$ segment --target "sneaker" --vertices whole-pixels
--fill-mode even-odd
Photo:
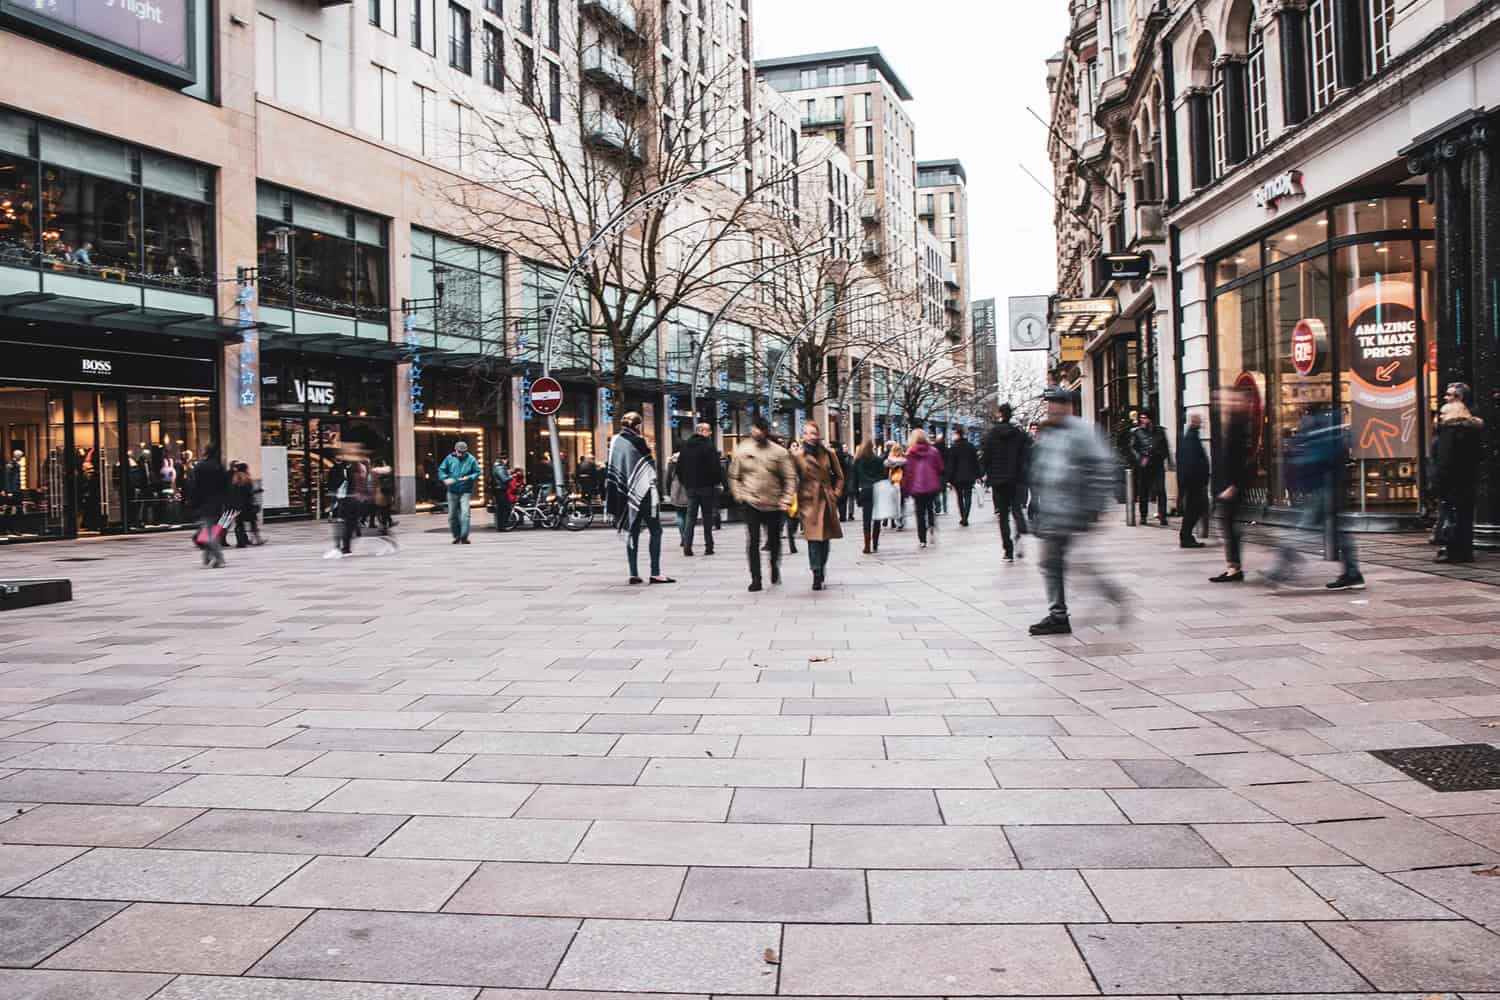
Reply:
[[[1350,590],[1364,590],[1366,585],[1363,575],[1356,573],[1352,574],[1344,573],[1334,581],[1326,585],[1326,589],[1333,591]]]
[[[1069,618],[1050,615],[1039,622],[1030,626],[1029,633],[1034,636],[1056,635],[1071,634],[1071,628]]]
[[[329,550],[323,554],[322,558],[326,560],[331,559],[337,559],[342,557],[344,555],[339,549],[335,548]]]

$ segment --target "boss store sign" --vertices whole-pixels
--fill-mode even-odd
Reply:
[[[0,380],[43,384],[78,384],[104,387],[154,389],[211,394],[216,388],[216,367],[213,360],[156,354],[142,354],[28,342],[0,341]]]

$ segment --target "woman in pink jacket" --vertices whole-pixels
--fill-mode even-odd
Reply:
[[[935,532],[935,502],[942,492],[945,472],[942,454],[931,444],[924,430],[916,429],[909,435],[902,486],[903,494],[913,497],[916,513],[919,547],[926,548],[929,531]]]

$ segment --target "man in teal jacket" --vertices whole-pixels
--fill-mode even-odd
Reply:
[[[470,498],[480,474],[480,468],[474,456],[468,453],[468,444],[462,440],[457,440],[452,453],[444,458],[438,469],[438,478],[447,486],[448,518],[454,544],[469,544],[470,518]]]

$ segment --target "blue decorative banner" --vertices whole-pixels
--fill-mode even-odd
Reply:
[[[409,312],[403,316],[403,329],[409,364],[408,378],[409,400],[412,414],[419,416],[425,414],[425,407],[423,385],[423,366],[421,362],[420,340],[416,328],[415,316]]]
[[[523,421],[530,421],[536,416],[531,407],[531,391],[532,379],[525,375],[522,375],[520,384],[521,390],[521,397],[523,416]]]
[[[258,338],[254,330],[256,320],[254,311],[255,287],[247,280],[242,280],[237,292],[237,320],[242,332],[242,341],[239,354],[240,384],[239,403],[247,407],[256,405],[258,380],[257,361]]]
[[[601,414],[604,422],[612,425],[614,408],[612,390],[604,387],[601,391]]]

